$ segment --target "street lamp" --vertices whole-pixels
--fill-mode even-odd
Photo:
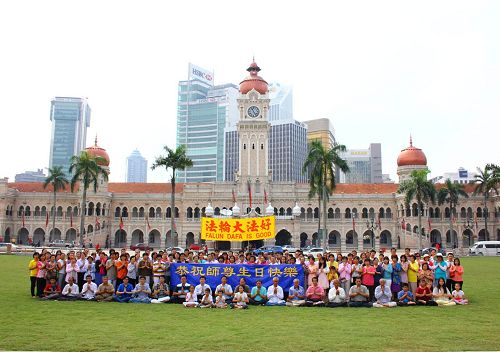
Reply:
[[[373,217],[369,219],[371,220],[367,220],[366,223],[367,229],[370,230],[371,234],[371,243],[373,250],[375,246],[374,243],[374,237],[375,237],[374,233],[374,229],[376,228],[374,223],[374,219]]]
[[[464,220],[464,228],[466,229],[468,236],[469,248],[471,245],[471,240],[472,234],[471,229],[473,228],[473,224],[472,219],[471,220],[468,216],[466,220]]]

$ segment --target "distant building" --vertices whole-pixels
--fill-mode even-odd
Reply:
[[[389,174],[382,174],[382,183],[395,183],[395,181],[391,179]]]
[[[293,120],[293,91],[291,87],[279,84],[280,83],[271,83],[269,86],[269,97],[270,101],[269,108],[268,121],[272,123],[274,121]]]
[[[90,125],[90,120],[91,110],[86,98],[66,97],[55,97],[51,102],[51,108],[50,119],[52,122],[52,128],[49,163],[49,167],[58,166],[62,166],[65,173],[69,174],[70,160],[72,156],[77,155],[86,147],[87,129]]]
[[[22,173],[18,174],[15,175],[15,182],[44,182],[47,176],[43,173],[43,169],[39,169],[36,171],[26,171]]]
[[[454,183],[464,184],[471,183],[475,182],[475,179],[476,173],[472,173],[462,167],[461,167],[455,172],[448,172],[443,174],[443,176],[437,178],[435,182],[441,183],[445,183],[447,179],[449,179]]]
[[[224,177],[224,127],[231,125],[235,125],[239,115],[236,103],[239,88],[233,84],[227,84],[214,86],[213,73],[190,64],[188,80],[179,82],[178,87],[177,139],[177,146],[186,145],[187,156],[193,161],[193,166],[185,170],[177,172],[177,178],[179,182],[205,182],[222,181]]]
[[[322,142],[323,146],[329,150],[336,142],[335,137],[335,131],[331,122],[329,118],[319,118],[321,119],[316,119],[305,121],[305,123],[307,126],[307,138],[308,144],[314,140],[318,140]]]
[[[127,167],[126,182],[147,183],[147,161],[140,153],[136,148],[127,159]]]
[[[340,172],[340,183],[383,183],[382,172],[382,168],[381,143],[371,143],[368,149],[350,149],[343,153],[342,154],[342,158],[346,160],[350,170],[348,173]]]

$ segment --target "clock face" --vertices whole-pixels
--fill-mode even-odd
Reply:
[[[250,106],[248,109],[247,113],[249,117],[254,118],[258,117],[260,114],[260,109],[256,106]]]

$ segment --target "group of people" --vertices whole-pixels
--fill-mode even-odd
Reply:
[[[305,256],[300,250],[293,253],[262,253],[257,256],[250,252],[186,251],[182,253],[161,251],[141,253],[138,249],[132,256],[123,248],[120,253],[112,249],[107,253],[99,249],[91,254],[88,250],[50,253],[46,250],[34,253],[29,265],[31,296],[47,300],[115,301],[122,303],[179,303],[186,307],[246,309],[250,305],[286,306],[367,307],[424,306],[448,306],[468,303],[463,290],[463,268],[459,260],[450,253],[445,257],[434,251],[421,257],[419,253],[412,254],[408,248],[399,257],[394,247],[388,256],[381,252],[378,257],[375,249],[358,255],[355,250],[346,255],[331,253]],[[305,275],[304,280],[295,279],[291,287],[281,287],[278,277],[274,277],[269,287],[264,287],[262,281],[258,280],[254,287],[249,287],[243,277],[235,288],[228,284],[227,277],[223,276],[216,287],[208,286],[205,276],[199,276],[199,283],[190,285],[185,275],[181,276],[179,285],[171,286],[171,263],[268,265],[291,264],[302,265]]]

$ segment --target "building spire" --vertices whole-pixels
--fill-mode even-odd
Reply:
[[[410,133],[410,147],[413,147],[412,140],[412,136]]]
[[[97,135],[96,133],[95,140],[95,145],[97,148]]]

